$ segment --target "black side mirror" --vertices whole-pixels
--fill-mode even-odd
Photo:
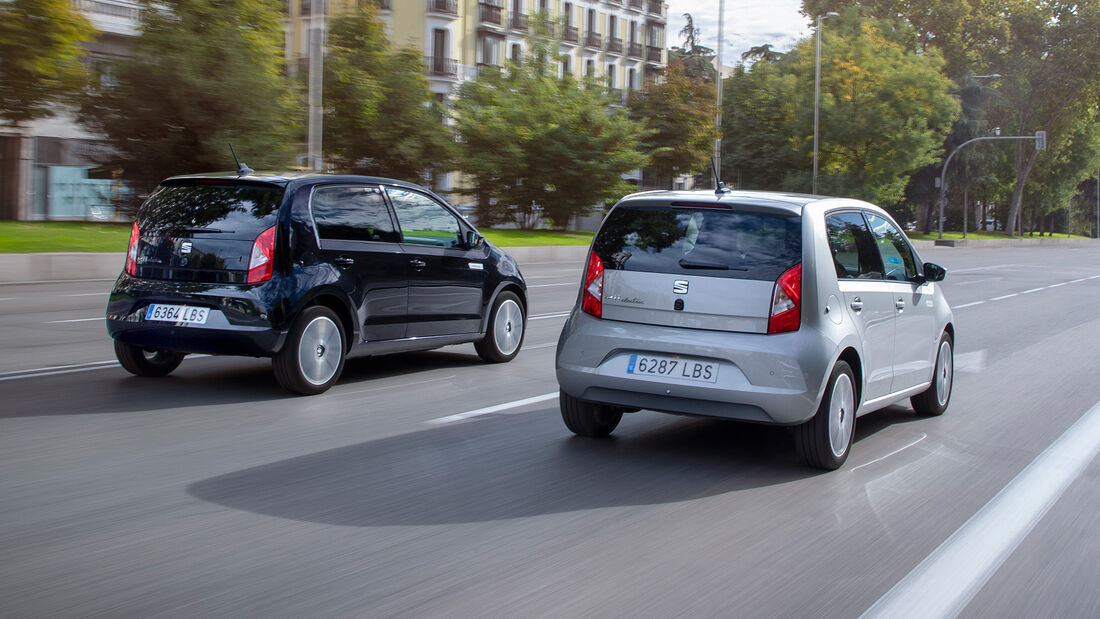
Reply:
[[[946,270],[942,267],[933,263],[924,263],[923,268],[923,274],[926,281],[937,282],[942,281],[946,275]]]
[[[480,234],[473,230],[468,230],[465,234],[465,244],[468,249],[472,249],[477,247],[483,242],[483,238]]]

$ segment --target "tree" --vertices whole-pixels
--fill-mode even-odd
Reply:
[[[682,67],[684,72],[689,78],[713,83],[717,81],[717,72],[713,60],[715,53],[711,48],[698,44],[700,29],[695,27],[693,16],[689,13],[685,13],[686,24],[679,32],[684,41],[682,47],[673,46],[669,49],[668,60],[669,65],[677,61]]]
[[[422,183],[427,183],[433,170],[447,168],[453,155],[454,143],[450,130],[442,123],[442,113],[434,102],[426,80],[421,53],[411,46],[393,51],[372,5],[365,3],[352,12],[332,19],[325,68],[325,124],[324,149],[339,169],[349,172],[391,177]]]
[[[765,62],[776,62],[785,54],[773,50],[771,44],[763,44],[761,45],[752,47],[741,55],[742,62],[761,60]]]
[[[69,0],[11,0],[0,4],[0,122],[17,125],[51,114],[51,104],[71,102],[81,91],[86,81],[87,72],[82,62],[85,53],[82,44],[92,39],[94,31],[91,25],[73,6]]]
[[[171,175],[233,168],[227,143],[232,142],[238,154],[253,167],[286,167],[291,162],[295,144],[303,141],[300,133],[302,106],[283,70],[283,37],[277,5],[265,0],[147,0],[142,15],[142,31],[129,55],[114,65],[115,85],[91,90],[81,109],[81,120],[92,129],[105,135],[112,151],[107,163],[118,168],[140,196],[152,189],[159,180]]]
[[[679,61],[671,60],[667,66],[662,80],[649,83],[644,90],[632,93],[628,101],[631,119],[644,124],[649,131],[641,141],[641,147],[651,158],[651,167],[659,184],[669,188],[677,175],[698,173],[705,170],[709,164],[716,132],[714,124],[717,108],[715,101],[716,94],[714,85],[688,76],[685,65]]]
[[[528,50],[519,62],[511,62],[502,70],[487,69],[476,79],[460,85],[452,114],[460,139],[461,152],[457,168],[467,175],[479,200],[479,221],[501,215],[491,208],[493,201],[521,217],[537,208],[560,229],[567,226],[570,218],[584,212],[592,206],[614,200],[630,190],[621,175],[645,164],[645,157],[638,152],[639,137],[645,130],[613,104],[606,88],[591,80],[579,85],[569,74],[563,80],[555,75],[558,43],[548,39],[539,26],[529,41]]]

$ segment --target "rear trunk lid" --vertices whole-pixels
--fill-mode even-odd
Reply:
[[[647,205],[616,208],[608,217],[592,246],[604,265],[603,318],[628,322],[734,332],[766,333],[775,281],[784,271],[801,261],[801,218],[789,212],[741,209],[734,205],[720,207]]]

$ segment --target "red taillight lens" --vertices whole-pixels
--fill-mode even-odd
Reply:
[[[136,261],[138,245],[140,234],[138,223],[135,221],[132,226],[125,265],[125,269],[126,273],[132,276],[136,276]]]
[[[276,227],[272,226],[260,234],[253,243],[246,283],[258,283],[270,280],[273,273],[273,259]]]
[[[768,333],[773,334],[797,331],[800,327],[801,311],[801,294],[802,274],[801,263],[784,272],[777,280],[774,288],[771,308],[768,325]]]
[[[590,252],[584,282],[581,307],[582,311],[598,318],[602,316],[602,304],[603,276],[604,268],[601,260],[594,252]]]

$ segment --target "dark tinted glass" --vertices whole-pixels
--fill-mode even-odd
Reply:
[[[862,215],[857,212],[833,214],[826,219],[830,249],[838,278],[883,279],[882,265],[876,243]]]
[[[915,258],[912,250],[903,234],[888,221],[873,214],[867,213],[867,220],[875,237],[876,243],[883,262],[885,279],[902,281],[915,278],[917,273]]]
[[[774,280],[785,270],[801,261],[801,217],[775,215],[726,209],[659,207],[616,208],[608,217],[594,243],[593,249],[603,262],[606,269],[681,274],[691,274],[742,279]]]
[[[460,243],[460,227],[457,219],[451,212],[427,195],[409,189],[387,186],[386,191],[392,202],[401,228],[404,243],[431,246],[454,247]]]
[[[320,239],[392,242],[397,242],[398,237],[380,188],[367,186],[338,186],[336,187],[322,187],[315,190],[311,203],[314,220]]]
[[[176,237],[208,232],[219,233],[219,238],[253,237],[275,223],[275,215],[284,195],[283,188],[246,185],[198,184],[162,186],[142,206],[138,217],[143,235],[155,234]]]

